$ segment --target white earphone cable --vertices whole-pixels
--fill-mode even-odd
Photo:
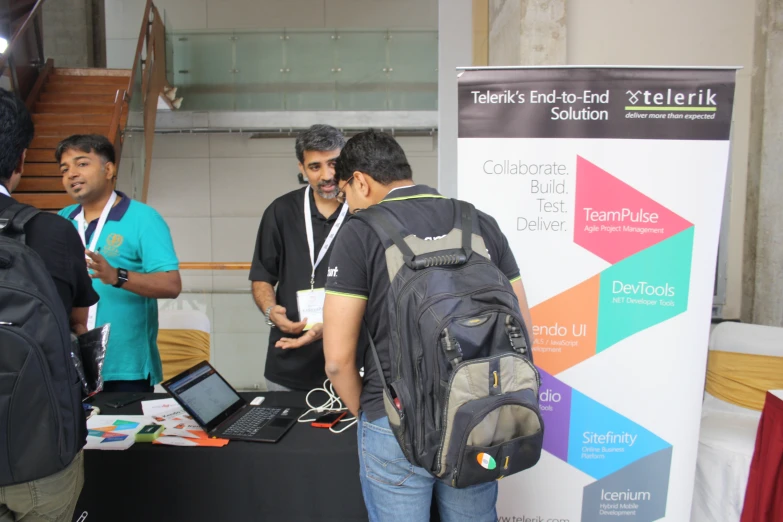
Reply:
[[[309,391],[306,396],[306,402],[309,408],[306,412],[299,417],[298,422],[303,423],[310,423],[315,421],[315,418],[310,419],[304,418],[313,413],[321,414],[345,411],[348,409],[343,406],[342,402],[336,393],[331,382],[327,379],[321,388],[315,388]],[[338,423],[349,423],[337,431],[333,427],[328,429],[333,433],[339,434],[347,430],[359,421],[356,417],[342,418]],[[327,394],[327,401],[318,406],[314,406],[310,400],[311,395],[317,392],[321,392]]]

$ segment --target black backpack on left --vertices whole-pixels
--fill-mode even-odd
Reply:
[[[81,400],[81,384],[72,361],[69,320],[52,278],[40,256],[25,244],[24,226],[40,212],[31,206],[15,203],[0,213],[0,486],[22,483],[46,477],[62,470],[70,464],[83,445],[80,434],[84,433],[84,415]]]

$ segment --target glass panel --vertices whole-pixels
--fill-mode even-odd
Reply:
[[[300,111],[309,110],[437,110],[437,33],[433,31],[389,31],[382,30],[338,31],[326,30],[222,32],[174,32],[169,29],[167,54],[170,82],[180,88],[179,95],[184,97],[182,110]]]
[[[174,84],[180,88],[183,99],[182,110],[235,110],[235,96],[234,87],[235,79],[234,42],[231,34],[219,33],[189,33],[177,35],[174,39]]]
[[[144,169],[144,133],[141,131],[126,129],[122,149],[117,178],[117,189],[123,192],[132,199],[141,200],[143,187]]]
[[[171,22],[171,18],[166,10],[164,9],[162,14],[165,28],[166,40],[166,77],[169,84],[174,86],[174,66],[175,62],[174,57],[174,41],[176,38],[173,26]]]
[[[437,110],[437,33],[431,32],[408,32],[398,31],[390,34],[390,65],[391,71],[390,82],[389,110]]]
[[[236,35],[236,67],[238,71],[236,80],[236,110],[243,111],[277,111],[285,109],[285,76],[283,72],[283,46],[282,33],[272,32],[268,33],[241,33]]]
[[[385,110],[387,106],[388,85],[387,62],[387,52],[388,40],[385,33],[379,32],[343,32],[338,34],[336,56],[338,70],[337,77],[337,110]]]
[[[335,42],[334,33],[322,32],[295,32],[285,34],[283,50],[284,54],[284,73],[287,77],[286,102],[285,106],[287,110],[331,110],[336,108],[335,74],[332,70],[336,67],[334,59]]]
[[[128,118],[125,130],[120,160],[117,183],[118,189],[124,192],[132,199],[141,200],[143,188],[145,164],[144,108],[142,88],[143,70],[139,59],[135,72],[134,81],[131,87],[130,100],[128,111]]]

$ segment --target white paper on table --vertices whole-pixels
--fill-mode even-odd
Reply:
[[[194,421],[187,419],[176,418],[163,421],[157,423],[165,427],[163,436],[175,436],[191,438],[197,438],[197,436],[191,432],[194,431],[203,432],[203,429]]]
[[[190,419],[189,415],[174,399],[169,398],[165,399],[161,399],[148,401],[142,401],[142,411],[145,416],[152,417],[159,423],[168,419],[179,417],[184,417]]]
[[[187,439],[182,437],[174,436],[163,436],[156,439],[156,444],[161,444],[177,446],[198,446],[198,444]]]

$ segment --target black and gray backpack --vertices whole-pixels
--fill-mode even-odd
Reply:
[[[460,488],[499,479],[531,467],[539,461],[543,440],[543,422],[540,414],[538,395],[540,377],[532,361],[528,332],[509,280],[487,257],[485,243],[479,234],[476,209],[468,203],[455,200],[455,225],[447,235],[433,240],[424,240],[407,233],[392,213],[382,203],[354,215],[369,224],[382,240],[391,286],[387,299],[389,313],[391,381],[380,371],[384,389],[384,407],[394,434],[408,460],[453,487]],[[375,345],[369,340],[376,368],[381,368]]]
[[[81,402],[81,384],[71,359],[71,346],[69,320],[52,278],[39,255],[25,244],[24,225],[40,211],[30,206],[14,203],[0,213],[0,486],[23,483],[49,476],[67,467],[83,445],[78,434],[83,433],[84,415]]]

